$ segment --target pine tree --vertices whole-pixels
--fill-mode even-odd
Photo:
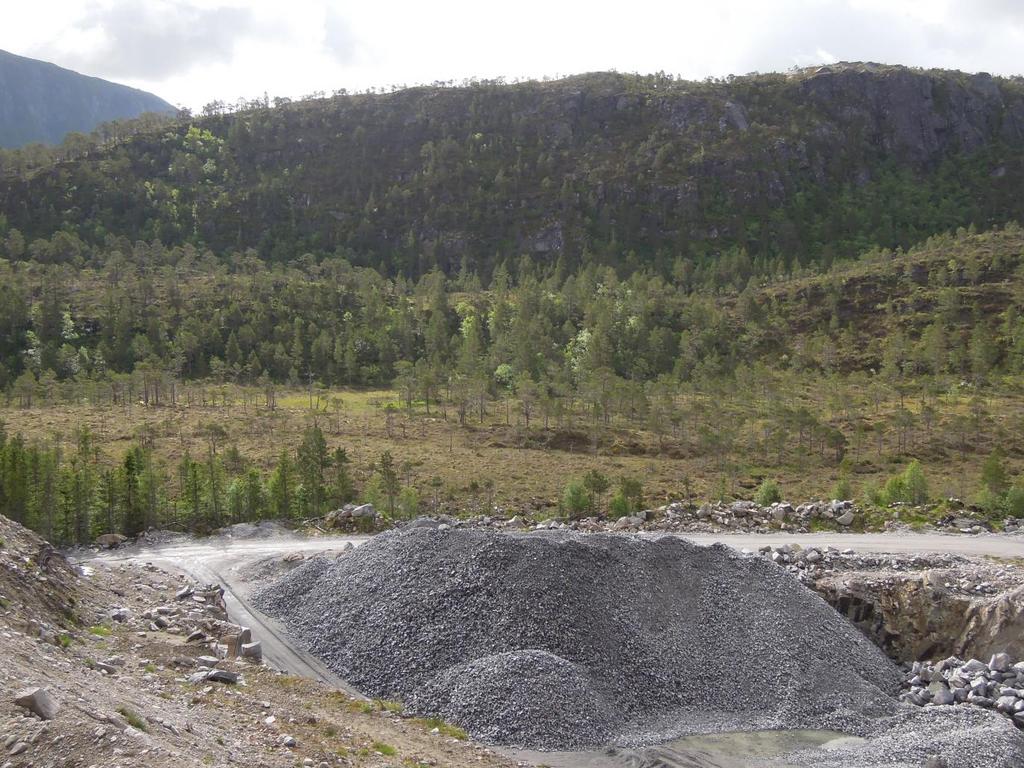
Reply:
[[[121,468],[121,505],[123,512],[123,533],[131,538],[145,530],[145,516],[140,496],[139,482],[143,461],[140,448],[132,448],[127,452]]]
[[[271,476],[268,489],[271,515],[279,519],[290,519],[294,513],[295,501],[294,470],[292,462],[287,450],[282,450],[276,467]]]
[[[350,461],[344,448],[339,447],[334,450],[331,462],[333,471],[329,494],[329,499],[332,505],[340,506],[349,502],[355,498],[355,490],[348,466]]]
[[[318,425],[314,425],[306,430],[297,454],[297,469],[304,490],[307,507],[301,511],[308,517],[319,517],[324,513],[325,493],[324,483],[326,471],[330,464],[330,458],[323,433]]]

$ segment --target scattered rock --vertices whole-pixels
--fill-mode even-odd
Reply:
[[[241,657],[252,660],[257,662],[262,660],[262,645],[260,641],[254,641],[256,642],[246,643],[241,646]]]

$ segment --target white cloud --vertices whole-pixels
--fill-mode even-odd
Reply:
[[[253,12],[245,7],[202,7],[192,3],[169,0],[148,0],[144,3],[120,0],[112,4],[90,4],[74,26],[65,30],[43,50],[52,50],[59,54],[59,63],[74,68],[101,72],[111,77],[156,82],[212,62],[228,62],[232,59],[236,40],[260,30]]]
[[[1024,42],[1024,3],[1016,0],[721,0],[715,2],[635,0],[627,5],[596,2],[535,0],[499,5],[466,0],[402,1],[375,3],[326,0],[97,0],[84,7],[75,0],[45,0],[4,9],[0,47],[145,88],[177,103],[198,107],[211,100],[270,94],[296,97],[317,90],[358,89],[477,77],[535,77],[607,69],[626,71],[664,71],[692,78],[774,70],[838,60],[867,60],[1010,74],[1020,73],[1020,51]]]

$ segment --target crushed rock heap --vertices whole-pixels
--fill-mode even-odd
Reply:
[[[255,595],[259,608],[284,620],[293,633],[336,672],[369,696],[400,699],[414,712],[439,716],[463,726],[474,738],[493,743],[543,749],[569,749],[669,735],[670,728],[691,730],[815,728],[861,731],[872,718],[896,713],[900,674],[896,666],[833,609],[789,575],[760,558],[745,557],[724,546],[699,547],[674,537],[648,538],[554,532],[515,534],[476,530],[415,528],[381,534],[337,562],[314,558]]]

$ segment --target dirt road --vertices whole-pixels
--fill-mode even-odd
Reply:
[[[261,613],[248,602],[249,586],[237,576],[240,567],[264,558],[299,551],[306,553],[329,550],[339,550],[350,542],[354,545],[362,544],[367,537],[334,537],[330,539],[312,539],[283,535],[267,539],[235,540],[216,537],[205,540],[189,540],[157,546],[135,546],[100,554],[88,559],[111,563],[128,562],[149,563],[169,571],[177,571],[198,582],[223,585],[224,599],[231,620],[252,630],[254,638],[260,640],[265,661],[276,669],[320,681],[343,690],[356,698],[366,698],[323,664],[319,659],[296,646],[276,620]]]

